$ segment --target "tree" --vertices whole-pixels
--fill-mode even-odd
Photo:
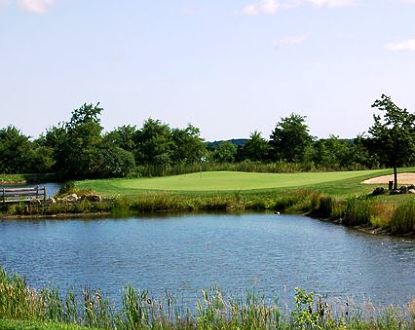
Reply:
[[[219,144],[215,149],[212,154],[212,157],[215,162],[221,163],[234,162],[237,151],[237,147],[235,144],[228,141],[224,141]]]
[[[378,115],[373,114],[374,124],[368,129],[372,137],[371,142],[371,150],[377,155],[380,162],[385,165],[393,167],[394,177],[394,189],[397,189],[398,185],[397,167],[405,165],[413,161],[415,154],[415,115],[411,113],[406,109],[402,109],[395,104],[390,97],[383,94],[380,99],[376,100],[371,108],[376,108],[383,113]]]
[[[108,133],[104,135],[103,142],[106,144],[110,144],[117,147],[121,148],[127,151],[133,152],[135,149],[135,145],[134,138],[137,132],[136,126],[127,125],[119,127]]]
[[[203,140],[200,136],[200,130],[190,124],[184,129],[172,129],[172,140],[173,144],[172,151],[172,161],[177,164],[180,163],[187,164],[191,164],[195,163],[200,162],[202,158],[206,153],[206,148],[205,144]]]
[[[101,147],[102,137],[101,133],[103,129],[100,123],[99,116],[103,110],[98,102],[96,105],[90,104],[84,104],[79,108],[73,111],[70,121],[63,126],[67,134],[60,132],[59,136],[63,139],[59,144],[59,149],[56,151],[57,155],[57,162],[56,167],[62,176],[68,178],[84,178],[95,177],[100,168],[101,164],[100,159],[101,159],[99,147]]]
[[[253,132],[252,132],[249,139],[243,147],[243,153],[247,159],[254,161],[263,161],[267,159],[269,150],[269,145],[267,141],[262,137],[260,132],[256,131],[255,131]]]
[[[315,142],[313,150],[313,161],[317,164],[325,166],[331,168],[345,168],[352,165],[353,161],[353,158],[351,154],[352,146],[352,142],[347,140],[341,139],[337,136],[331,134],[330,137],[326,139],[321,139]]]
[[[160,166],[165,166],[170,165],[173,148],[172,135],[171,128],[167,125],[162,123],[158,120],[154,120],[150,118],[145,121],[141,130],[137,131],[134,139],[136,147],[135,156],[137,164]]]
[[[281,160],[289,162],[304,162],[307,158],[311,145],[313,139],[309,133],[309,129],[305,121],[307,117],[293,113],[287,117],[282,118],[275,128],[270,137],[271,155],[271,159],[276,160]]]
[[[0,130],[0,173],[21,173],[32,172],[30,168],[32,149],[32,144],[28,137],[21,133],[18,129],[13,126],[9,126]]]

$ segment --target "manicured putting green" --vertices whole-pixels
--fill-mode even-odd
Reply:
[[[236,172],[222,171],[224,172],[209,172],[195,173],[175,176],[151,178],[125,179],[97,180],[90,180],[78,182],[77,185],[80,188],[88,188],[102,193],[134,191],[147,190],[170,191],[235,191],[267,189],[310,186],[318,184],[327,183],[349,179],[376,176],[385,170],[366,171],[353,171],[316,173],[312,172],[304,173],[258,173]]]

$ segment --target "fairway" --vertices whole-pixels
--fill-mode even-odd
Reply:
[[[283,188],[293,188],[310,187],[322,184],[328,184],[353,179],[355,184],[359,184],[363,179],[377,176],[386,172],[383,170],[367,170],[365,171],[323,172],[291,173],[263,173],[231,172],[227,171],[219,172],[209,172],[195,173],[175,176],[151,178],[123,179],[99,180],[89,180],[77,182],[77,187],[83,189],[88,188],[103,194],[112,194],[117,193],[130,195],[136,192],[153,190],[154,191],[198,192],[221,191],[234,191],[265,190]]]

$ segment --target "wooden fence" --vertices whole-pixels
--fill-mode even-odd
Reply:
[[[3,206],[8,203],[30,202],[35,201],[46,202],[47,194],[46,187],[42,186],[34,186],[36,187],[14,188],[0,188],[0,204],[3,204]]]

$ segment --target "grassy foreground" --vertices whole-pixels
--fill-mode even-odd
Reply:
[[[58,323],[50,322],[33,321],[13,320],[0,319],[0,330],[87,330],[87,329],[91,330],[93,328],[88,328],[73,324]]]
[[[202,291],[202,296],[192,308],[179,305],[173,297],[169,296],[159,301],[151,298],[147,292],[140,292],[131,287],[126,287],[123,292],[121,307],[116,307],[99,292],[84,290],[78,295],[71,291],[62,297],[56,290],[46,288],[38,290],[28,287],[20,276],[10,276],[0,267],[0,329],[44,330],[48,329],[65,330],[82,330],[86,328],[115,330],[168,329],[182,329],[191,330],[195,329],[252,330],[256,329],[307,330],[337,330],[354,329],[358,330],[415,329],[415,301],[410,302],[406,307],[377,309],[372,306],[364,314],[352,306],[330,306],[315,295],[302,289],[295,289],[293,309],[282,309],[277,303],[251,293],[243,299],[228,297],[219,290]]]

